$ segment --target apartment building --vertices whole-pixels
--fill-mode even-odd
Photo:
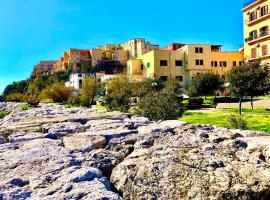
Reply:
[[[115,45],[117,46],[112,46],[104,45],[106,46],[101,46],[94,49],[91,49],[90,52],[92,60],[92,66],[94,66],[101,60],[112,60],[119,61],[122,65],[126,65],[128,59],[128,55],[129,55],[127,50],[123,50],[121,46]]]
[[[56,61],[40,61],[38,64],[34,65],[32,73],[32,76],[36,77],[37,76],[48,75],[54,73],[54,64],[56,64]]]
[[[183,47],[184,45],[185,47],[185,44],[179,43],[173,43],[171,44],[170,44],[166,46],[161,48],[161,50],[167,50],[174,51],[179,49]]]
[[[135,39],[131,39],[126,42],[122,44],[121,45],[123,49],[129,52],[129,59],[133,59],[139,57],[140,57],[146,53],[153,50],[157,50],[159,49],[159,45],[154,45],[142,38],[133,38]]]
[[[183,86],[187,89],[189,85],[191,78],[200,73],[212,72],[223,76],[232,69],[233,66],[238,66],[243,64],[243,52],[221,52],[221,45],[195,44],[188,44],[177,50],[155,50],[151,51],[136,59],[132,59],[128,61],[127,68],[127,72],[130,77],[134,80],[141,81],[139,80],[150,79],[154,76],[157,76],[164,80],[178,80],[182,82]]]
[[[244,56],[247,61],[253,61],[257,59],[261,59],[263,64],[264,63],[270,64],[270,29],[269,31],[270,25],[270,0],[249,0],[244,6],[242,10],[243,14],[244,26]]]
[[[60,59],[54,64],[54,71],[59,72],[64,72],[68,70],[69,69],[73,71],[78,73],[82,71],[83,66],[91,66],[91,57],[90,50],[78,49],[69,49],[68,51],[64,52],[64,53]]]

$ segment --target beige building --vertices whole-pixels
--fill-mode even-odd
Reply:
[[[178,80],[182,82],[184,87],[188,88],[190,81],[190,79],[199,73],[212,72],[223,76],[232,69],[233,66],[237,66],[242,65],[243,61],[243,52],[222,52],[220,45],[193,44],[189,44],[181,48],[176,51],[168,50],[155,50],[151,51],[136,59],[132,59],[128,61],[127,68],[127,72],[133,80],[138,80],[138,81],[152,78],[154,75],[159,77],[164,80]]]
[[[270,65],[270,9],[270,0],[251,0],[246,4],[242,10],[243,14],[244,26],[244,56],[247,61],[253,61],[257,59],[261,59],[263,63],[266,63]]]
[[[32,76],[36,77],[37,76],[47,75],[55,73],[54,72],[54,64],[56,64],[56,61],[40,61],[38,64],[34,65],[32,73]]]
[[[129,59],[132,59],[140,57],[146,53],[153,50],[157,50],[159,49],[159,45],[154,45],[142,38],[133,38],[135,39],[130,39],[130,40],[122,44],[121,45],[123,49],[123,50],[127,50],[129,53]]]

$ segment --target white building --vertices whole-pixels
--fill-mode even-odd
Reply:
[[[82,83],[85,76],[89,76],[89,74],[81,73],[74,73],[70,75],[69,79],[70,80],[66,82],[65,85],[67,87],[72,87],[78,90],[82,88]]]

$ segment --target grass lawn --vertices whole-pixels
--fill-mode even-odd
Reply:
[[[207,124],[222,127],[232,128],[228,120],[228,117],[232,115],[237,115],[238,113],[238,109],[217,109],[212,112],[194,112],[188,111],[184,113],[184,115],[178,120],[189,122],[193,124]],[[242,112],[242,117],[246,120],[248,124],[248,128],[251,130],[262,131],[270,133],[270,110],[268,109],[243,109]]]

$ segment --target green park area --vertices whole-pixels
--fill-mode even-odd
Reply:
[[[235,118],[238,114],[239,110],[236,108],[221,108],[216,109],[212,108],[214,109],[204,110],[196,110],[194,111],[190,110],[184,113],[182,117],[178,119],[180,120],[189,122],[193,124],[207,124],[217,126],[219,127],[234,128],[230,122],[230,119],[233,115]],[[248,108],[243,108],[241,118],[245,120],[247,124],[247,128],[250,130],[261,131],[270,133],[270,109],[262,108],[254,108],[253,110]]]

